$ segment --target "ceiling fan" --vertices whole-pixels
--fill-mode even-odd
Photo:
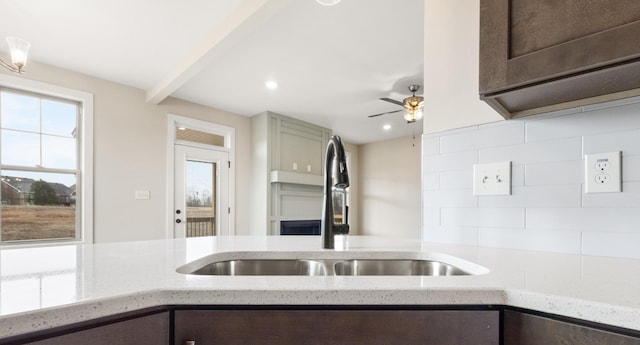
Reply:
[[[370,118],[388,114],[400,112],[405,111],[404,117],[407,123],[411,123],[415,122],[423,117],[423,106],[424,98],[420,96],[416,96],[415,94],[419,89],[421,85],[410,85],[408,88],[412,95],[412,96],[406,98],[401,102],[393,99],[387,98],[379,98],[381,100],[405,107],[403,108],[405,109],[388,112],[381,113],[379,114],[369,115]]]

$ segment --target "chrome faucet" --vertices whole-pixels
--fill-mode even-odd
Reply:
[[[348,219],[348,209],[345,205],[342,224],[336,223],[334,215],[334,191],[339,192],[344,196],[345,190],[349,185],[349,178],[347,168],[346,157],[343,145],[339,136],[334,135],[330,138],[327,146],[325,159],[324,180],[323,208],[321,224],[323,243],[323,249],[334,249],[334,236],[337,234],[348,234],[349,230]]]

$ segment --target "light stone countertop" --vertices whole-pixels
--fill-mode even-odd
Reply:
[[[215,237],[102,244],[0,249],[0,338],[36,331],[143,308],[166,305],[246,305],[253,304],[276,305],[290,304],[297,305],[509,305],[632,329],[640,330],[640,260],[623,259],[455,245],[427,243],[415,240],[380,237],[351,236],[337,243],[343,247],[340,253],[320,249],[320,238],[296,236],[240,237]],[[397,252],[421,252],[414,255],[454,256],[486,267],[490,272],[481,275],[440,277],[336,276],[200,276],[177,273],[176,269],[185,264],[212,254],[224,258],[240,257],[255,252],[283,252],[297,256],[349,255],[352,251],[367,256],[382,252],[390,256]]]

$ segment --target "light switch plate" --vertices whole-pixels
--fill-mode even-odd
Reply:
[[[135,200],[150,200],[150,191],[148,190],[136,190],[135,193]]]
[[[607,153],[589,154],[585,155],[585,193],[602,193],[621,192],[621,151],[616,151]]]
[[[503,162],[479,164],[475,164],[473,167],[473,195],[476,196],[501,195],[511,195],[511,161],[507,162]]]

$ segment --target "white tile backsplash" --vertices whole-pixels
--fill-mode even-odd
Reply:
[[[423,169],[425,173],[423,234],[425,240],[486,246],[622,257],[640,258],[640,102],[640,97],[603,105],[580,108],[562,112],[477,126],[428,135],[424,143]],[[623,193],[583,194],[584,179],[583,153],[622,151]],[[512,196],[472,196],[472,164],[512,161]]]
[[[519,249],[526,250],[537,250],[568,253],[580,253],[581,247],[580,248],[581,233],[568,231],[546,230],[513,229],[495,228],[480,228],[478,231],[478,244],[482,246]]]
[[[423,159],[423,172],[434,172],[458,170],[463,170],[468,169],[478,162],[478,152],[474,150],[466,151],[430,156],[425,156]]]
[[[443,226],[464,227],[492,227],[515,228],[523,228],[525,224],[524,212],[524,208],[441,208],[441,223]]]
[[[608,152],[621,151],[626,155],[640,155],[640,129],[625,131],[618,131],[610,133],[584,136],[583,150],[583,154],[588,154]]]
[[[640,233],[615,233],[601,231],[603,232],[583,232],[583,243],[582,250],[583,254],[592,255],[640,259]]]
[[[574,161],[568,161],[552,162],[528,164],[525,170],[526,181],[525,182],[527,186],[548,185],[558,185],[582,183],[584,182],[583,173],[583,160],[576,160]]]
[[[485,208],[493,208],[516,207],[526,208],[539,207],[580,207],[582,190],[581,185],[566,185],[550,186],[546,185],[517,187],[512,187],[512,195],[501,196],[485,196],[479,197],[479,206]]]
[[[469,245],[478,245],[478,232],[476,228],[470,227],[451,227],[431,226],[427,226],[427,230],[425,240],[428,241],[446,243],[451,243]]]
[[[508,123],[500,122],[499,125],[488,126],[481,129],[469,132],[462,132],[451,135],[442,136],[440,143],[440,152],[445,153],[469,150],[480,148],[506,146],[524,143],[524,122],[510,122]]]
[[[440,189],[473,189],[473,169],[466,169],[468,170],[451,171],[447,171],[439,173]]]
[[[608,193],[586,194],[582,194],[582,207],[587,208],[605,208],[609,207],[622,208],[640,208],[640,182],[628,182],[624,184],[624,188],[622,193]],[[639,228],[640,224],[638,224]]]
[[[423,156],[431,156],[439,154],[439,144],[440,138],[436,136],[437,137],[428,137],[424,136],[422,144],[423,144]]]
[[[534,143],[483,149],[479,149],[479,163],[486,163],[508,161],[512,161],[512,164],[517,165],[545,162],[550,162],[572,160],[578,160],[582,157],[581,152],[582,142],[581,138],[564,138]]]
[[[451,190],[438,190],[426,191],[424,192],[423,203],[426,207],[478,207],[478,197],[472,195],[472,189],[453,189]]]
[[[531,208],[527,209],[526,220],[526,227],[533,229],[555,229],[581,231],[587,231],[640,232],[640,212],[634,208],[600,208],[596,209],[592,208]]]
[[[622,162],[621,161],[622,166],[622,178],[623,182],[634,181],[640,181],[640,156],[626,156],[623,151]]]

